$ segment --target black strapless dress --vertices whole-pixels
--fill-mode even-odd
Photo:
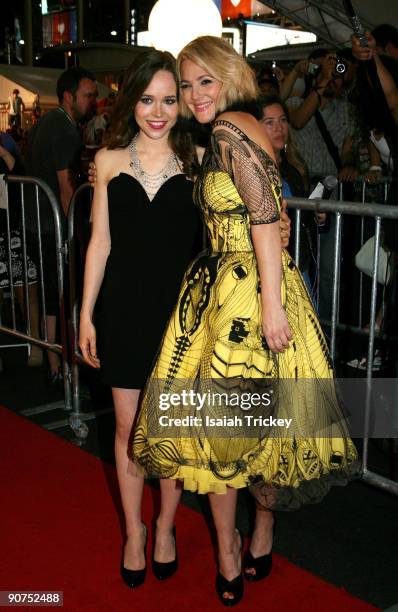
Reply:
[[[198,211],[193,202],[192,195],[193,183],[182,174],[173,176],[162,185],[151,202],[140,183],[132,175],[121,173],[108,183],[108,201],[111,242],[111,251],[107,261],[104,278],[98,302],[96,321],[98,336],[98,352],[101,362],[101,373],[104,384],[120,388],[142,388],[150,372],[167,323],[177,299],[183,275],[191,259],[198,253],[201,244],[202,226]]]

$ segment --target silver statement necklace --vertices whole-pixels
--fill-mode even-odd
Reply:
[[[131,142],[129,146],[130,158],[130,166],[133,170],[133,174],[142,185],[146,192],[150,201],[152,201],[159,189],[166,180],[172,176],[178,173],[178,163],[175,155],[172,151],[165,165],[158,173],[150,174],[143,169],[136,150],[136,143],[138,135],[136,135]]]

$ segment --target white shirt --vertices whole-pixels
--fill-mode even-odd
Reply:
[[[292,129],[295,141],[303,158],[307,164],[311,176],[319,176],[336,175],[337,169],[315,120],[315,116],[312,116],[305,126],[299,130]],[[353,108],[351,104],[345,100],[339,98],[328,103],[326,107],[320,111],[321,115],[330,134],[340,154],[344,140],[353,134],[354,130],[354,123]],[[292,97],[287,100],[288,107],[297,108],[303,103],[303,99],[298,97]]]
[[[383,162],[389,170],[393,170],[393,161],[388,143],[384,136],[380,138],[375,137],[374,131],[371,131],[370,136],[370,140],[378,151]]]

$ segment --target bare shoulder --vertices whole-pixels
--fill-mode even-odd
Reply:
[[[236,111],[238,112],[227,112],[223,113],[217,117],[217,120],[224,121],[235,127],[252,141],[262,148],[274,159],[274,153],[271,144],[264,128],[260,122],[251,114],[244,112]],[[223,127],[217,124],[214,128],[215,132]]]
[[[97,173],[97,178],[106,182],[107,182],[114,176],[119,173],[122,161],[126,154],[124,149],[108,149],[103,146],[96,154],[94,160]]]
[[[256,126],[258,131],[258,122],[256,118],[252,115],[248,113],[239,111],[228,111],[223,113],[222,113],[217,117],[217,121],[224,121],[236,127],[243,132],[247,134],[249,130],[250,131],[256,132]],[[218,127],[216,124],[215,131]]]
[[[97,167],[106,165],[111,164],[117,159],[120,154],[120,150],[117,149],[113,150],[103,147],[98,150],[95,156],[94,161]]]

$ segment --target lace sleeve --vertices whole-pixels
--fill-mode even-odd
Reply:
[[[226,171],[231,177],[238,192],[248,210],[251,224],[269,224],[278,220],[281,206],[281,186],[280,177],[275,163],[267,153],[236,126],[227,121],[217,120],[214,124],[212,139],[213,150],[219,167]]]

